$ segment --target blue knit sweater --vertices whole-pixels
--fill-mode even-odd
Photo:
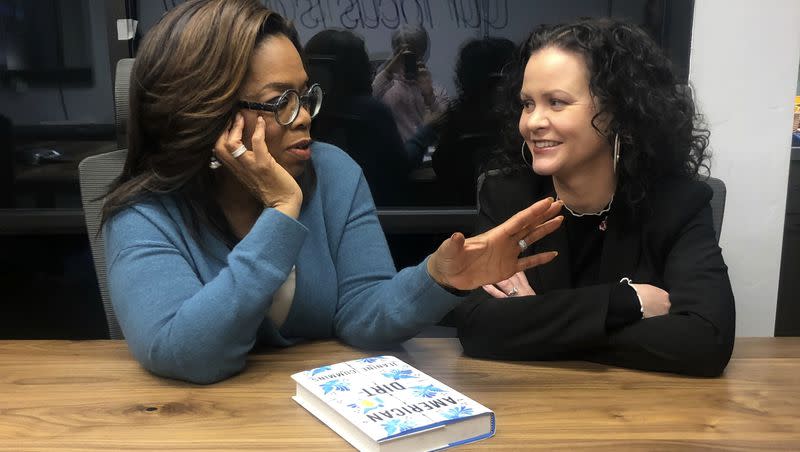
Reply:
[[[175,197],[167,195],[154,196],[114,215],[104,228],[110,297],[132,354],[149,370],[160,375],[201,383],[215,382],[243,370],[248,352],[258,342],[287,346],[304,339],[337,337],[357,347],[374,348],[399,343],[442,318],[460,300],[430,279],[425,263],[396,272],[367,185],[359,167],[339,149],[323,143],[313,144],[313,164],[317,173],[317,189],[308,197],[297,221],[273,209],[265,209],[249,232],[232,250],[206,230],[201,231],[199,243],[187,230]],[[278,331],[267,316],[273,295],[296,265],[296,286],[291,311]]]

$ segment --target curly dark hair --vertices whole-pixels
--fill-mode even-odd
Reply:
[[[540,49],[552,47],[576,53],[584,59],[590,74],[589,87],[598,104],[598,111],[592,120],[592,126],[607,138],[612,148],[617,133],[620,141],[620,161],[617,169],[618,181],[617,191],[623,194],[631,206],[635,206],[645,199],[652,187],[665,177],[697,178],[701,168],[708,170],[709,153],[707,149],[709,131],[701,126],[702,119],[696,110],[691,93],[687,86],[679,84],[672,70],[670,61],[649,35],[638,26],[606,18],[591,18],[556,26],[543,26],[533,32],[520,48],[507,86],[510,105],[519,105],[519,95],[525,67],[531,55]],[[508,143],[506,163],[521,161],[520,148],[522,141],[512,116],[520,117],[518,108],[509,116]],[[598,118],[605,114],[612,118],[606,131],[601,131],[597,125]]]

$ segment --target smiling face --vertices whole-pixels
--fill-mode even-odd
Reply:
[[[282,35],[270,36],[257,46],[251,58],[248,74],[242,86],[239,98],[247,101],[265,103],[277,101],[283,92],[291,88],[302,94],[307,90],[308,79],[300,55],[290,40]],[[310,128],[311,118],[307,109],[301,107],[297,117],[292,124],[285,126],[278,123],[273,112],[241,109],[245,122],[242,140],[248,149],[252,149],[252,135],[255,128],[257,118],[260,114],[266,122],[266,143],[270,153],[278,163],[297,179],[304,171],[310,157]]]
[[[522,110],[519,122],[519,131],[533,154],[533,170],[540,175],[550,175],[560,179],[566,179],[595,174],[595,171],[613,171],[611,148],[606,139],[592,125],[591,120],[597,112],[595,102],[589,88],[589,70],[581,55],[548,46],[533,53],[527,63],[520,95]],[[599,119],[595,122],[602,131],[606,122]]]

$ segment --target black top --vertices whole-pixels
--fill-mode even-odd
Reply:
[[[733,346],[735,327],[734,301],[726,266],[716,241],[710,206],[712,191],[704,182],[682,179],[661,180],[642,206],[634,210],[618,193],[606,223],[606,231],[592,231],[591,219],[585,225],[565,216],[567,224],[529,247],[526,254],[555,250],[560,254],[552,262],[526,270],[526,276],[537,295],[496,299],[479,289],[466,298],[452,313],[465,353],[471,356],[500,359],[579,359],[640,369],[706,376],[718,376],[727,365]],[[484,231],[499,224],[536,201],[552,194],[552,181],[526,171],[510,172],[494,171],[487,176],[478,195],[479,204],[478,231]],[[668,291],[671,305],[669,314],[645,319],[640,318],[632,289],[619,282],[624,277]]]
[[[566,229],[568,251],[571,264],[570,273],[570,287],[574,288],[591,286],[599,283],[601,256],[609,214],[576,216],[564,209],[564,222],[562,226]],[[626,283],[618,283],[611,291],[609,298],[609,305],[605,322],[607,329],[615,329],[637,321],[642,317],[641,306],[634,290]]]

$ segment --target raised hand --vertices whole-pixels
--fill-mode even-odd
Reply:
[[[269,152],[265,139],[266,124],[261,116],[257,117],[255,130],[251,139],[253,150],[243,148],[242,135],[244,124],[244,117],[238,112],[229,129],[222,133],[215,144],[214,152],[217,157],[230,172],[258,199],[266,206],[274,208],[293,218],[298,217],[303,197],[302,191],[295,180],[273,157]],[[245,149],[242,154],[240,149]]]
[[[552,198],[547,198],[536,203],[514,215],[505,222],[482,234],[467,239],[460,233],[456,233],[442,243],[438,249],[429,258],[427,268],[432,278],[442,285],[462,290],[467,290],[507,279],[516,273],[535,266],[544,264],[552,260],[558,253],[546,252],[521,258],[518,257],[522,250],[521,241],[526,245],[530,245],[558,228],[563,220],[563,216],[556,216],[563,205],[560,201],[554,203]]]

